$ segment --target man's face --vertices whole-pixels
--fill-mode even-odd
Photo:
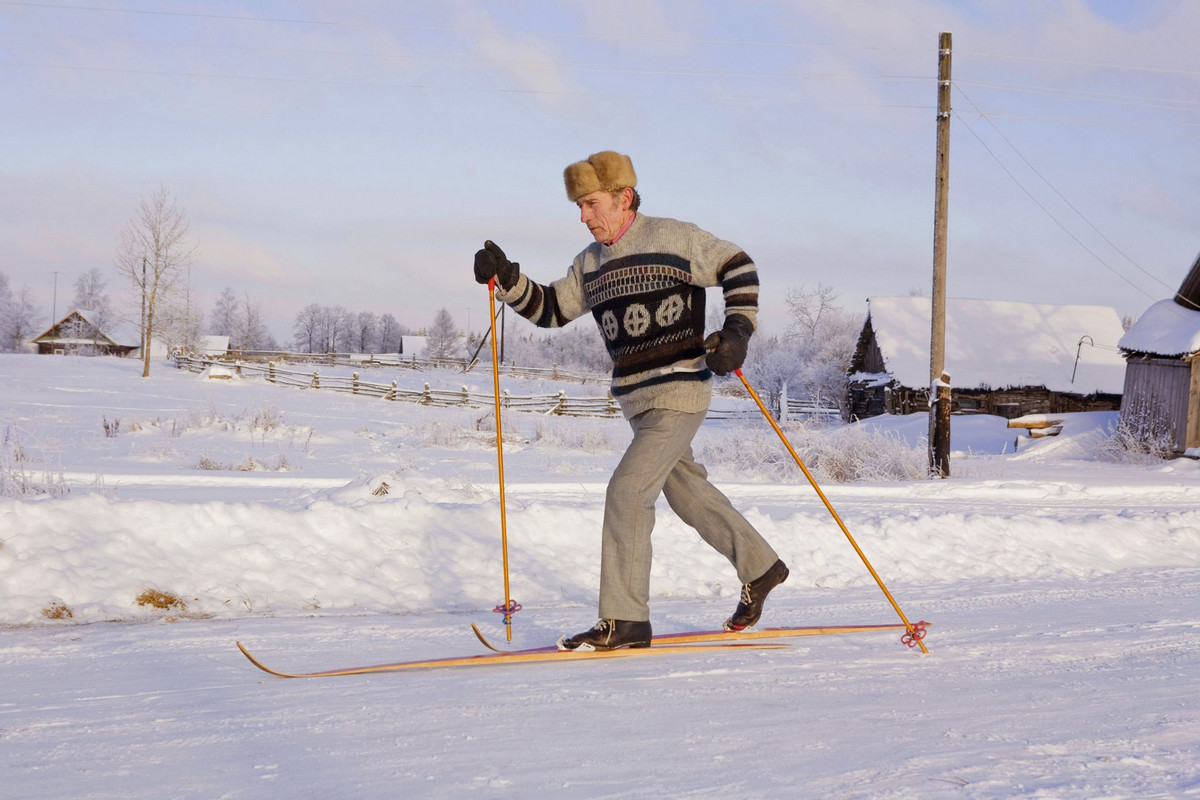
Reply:
[[[597,242],[610,242],[619,232],[631,213],[628,209],[629,203],[628,192],[624,191],[615,196],[606,191],[599,190],[583,196],[577,202],[580,212],[580,219],[588,228]]]

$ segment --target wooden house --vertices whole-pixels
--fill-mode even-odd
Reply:
[[[1122,421],[1143,436],[1165,435],[1171,437],[1174,452],[1200,456],[1200,257],[1198,257],[1174,298],[1162,300],[1151,306],[1120,340],[1119,345],[1127,361],[1121,410]]]
[[[93,321],[91,311],[74,309],[43,333],[32,340],[39,354],[60,355],[128,355],[139,348],[138,335],[134,333],[132,342],[128,341],[129,337],[124,327],[105,332]]]
[[[950,376],[953,412],[994,414],[1010,419],[1023,415],[1119,409],[1125,365],[1116,347],[1123,331],[1119,315],[1111,306],[1057,305],[949,298],[946,308],[946,369]],[[860,419],[885,413],[906,414],[928,410],[931,325],[931,300],[923,297],[885,297],[868,299],[868,315],[850,366],[849,417]]]

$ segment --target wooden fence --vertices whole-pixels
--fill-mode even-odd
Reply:
[[[398,354],[318,353],[305,353],[282,351],[233,351],[224,355],[207,355],[187,354],[187,358],[198,359],[231,365],[238,363],[244,365],[273,363],[277,366],[301,364],[358,368],[359,369],[396,368],[420,371],[447,369],[469,373],[482,362],[463,359],[427,359]],[[609,374],[589,373],[561,368],[555,365],[548,368],[523,367],[501,364],[499,372],[512,376],[574,382],[607,384],[610,380]],[[484,361],[486,366],[490,372],[490,361]]]
[[[459,390],[432,389],[427,382],[422,389],[402,389],[395,380],[387,384],[363,380],[357,370],[350,377],[319,374],[321,370],[302,371],[281,366],[272,361],[264,363],[252,361],[228,361],[207,357],[175,355],[176,368],[199,372],[211,369],[226,370],[238,376],[257,375],[274,384],[302,388],[323,389],[439,407],[480,407],[494,405],[494,394],[471,391],[466,385]],[[563,390],[553,394],[520,396],[503,389],[500,404],[507,409],[569,416],[620,417],[620,409],[610,393],[603,397],[569,397]]]
[[[434,389],[426,382],[421,390],[401,388],[395,380],[387,384],[363,380],[358,370],[349,375],[321,375],[319,368],[308,371],[288,368],[273,361],[230,361],[219,358],[177,354],[174,358],[176,367],[198,373],[209,369],[224,370],[238,376],[257,375],[274,384],[310,389],[323,389],[439,407],[483,407],[495,404],[494,394],[471,391],[466,385],[458,390]],[[513,395],[506,389],[501,392],[501,407],[511,410],[580,417],[620,417],[620,409],[610,391],[603,396],[571,397],[561,390],[553,394],[537,395]],[[833,421],[841,417],[838,409],[823,407],[793,399],[788,399],[788,419],[802,417]],[[709,409],[708,418],[714,420],[735,420],[754,417],[762,413],[747,399],[745,407],[736,409]],[[506,370],[509,375],[550,379],[554,377],[553,371],[511,367]],[[432,368],[433,362],[425,362],[425,368]]]

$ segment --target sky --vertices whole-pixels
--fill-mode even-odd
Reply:
[[[188,216],[197,257],[191,271],[192,300],[208,311],[226,286],[261,307],[273,335],[286,342],[298,312],[310,302],[393,316],[412,328],[427,326],[441,307],[474,331],[487,326],[487,295],[471,278],[473,252],[492,238],[536,281],[556,280],[591,239],[562,188],[562,168],[603,149],[631,155],[645,214],[686,219],[744,248],[758,264],[763,288],[762,330],[783,332],[788,290],[828,285],[845,309],[864,314],[868,297],[929,293],[932,278],[938,36],[953,34],[947,284],[950,297],[1107,306],[1135,316],[1176,290],[1200,249],[1200,55],[1200,4],[1177,1],[952,2],[948,0],[752,2],[638,0],[634,2],[195,2],[0,2],[0,268],[15,291],[27,286],[47,325],[66,312],[79,275],[100,268],[115,301],[134,313],[139,306],[113,267],[117,236],[143,199],[164,186]]]

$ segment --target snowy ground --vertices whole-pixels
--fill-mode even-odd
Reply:
[[[564,790],[584,797],[1200,797],[1200,468],[1194,461],[1106,464],[1093,458],[1110,415],[1071,416],[1061,437],[1012,445],[1013,434],[994,418],[956,419],[954,479],[822,486],[910,619],[931,621],[928,657],[904,647],[893,632],[801,639],[786,650],[286,681],[256,671],[232,645],[238,639],[272,666],[293,671],[480,652],[468,624],[481,621],[496,641],[505,637],[491,608],[503,597],[495,452],[489,409],[436,409],[240,380],[212,380],[156,365],[149,380],[125,360],[0,356],[0,422],[6,492],[27,485],[24,497],[0,499],[0,761],[6,798],[537,797]],[[621,420],[566,420],[514,414],[504,418],[511,595],[526,606],[514,621],[514,648],[540,645],[593,623],[604,484],[628,435]],[[897,617],[803,478],[762,480],[714,463],[712,473],[791,565],[793,577],[772,597],[764,624],[881,623]],[[655,538],[654,625],[659,632],[715,627],[737,602],[733,572],[664,509]],[[491,387],[488,374],[386,374],[404,384]],[[760,433],[731,424],[705,426],[701,444]],[[186,606],[160,609],[136,602],[147,589],[180,598]],[[897,435],[916,438],[924,421],[888,420]],[[514,393],[560,389],[513,381]],[[598,387],[565,386],[570,395],[599,394]]]

